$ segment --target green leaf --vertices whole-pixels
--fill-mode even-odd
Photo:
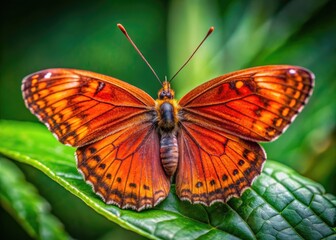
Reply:
[[[31,237],[39,239],[70,239],[70,236],[64,231],[63,226],[56,217],[50,214],[50,206],[37,192],[35,187],[29,183],[25,181],[23,174],[11,161],[0,156],[0,201],[3,206],[22,226]]]
[[[69,191],[81,199],[89,206],[101,215],[125,228],[147,237],[167,239],[177,238],[192,239],[198,238],[213,239],[252,239],[259,238],[298,239],[316,239],[336,237],[335,231],[336,215],[336,197],[326,193],[322,186],[299,175],[294,171],[276,162],[268,161],[262,173],[253,184],[252,188],[246,191],[241,198],[233,198],[226,204],[217,203],[210,207],[205,207],[201,205],[192,205],[177,198],[174,187],[172,187],[171,193],[165,201],[155,208],[141,212],[136,212],[129,210],[122,210],[114,206],[104,204],[92,191],[90,186],[83,181],[81,175],[77,172],[73,155],[74,149],[59,144],[45,128],[38,124],[9,121],[0,121],[0,153],[15,160],[26,163],[42,171]]]

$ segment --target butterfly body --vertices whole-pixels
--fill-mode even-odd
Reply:
[[[26,105],[48,128],[62,143],[76,147],[77,168],[83,175],[86,181],[92,185],[94,191],[107,203],[139,211],[153,207],[166,198],[169,193],[172,176],[175,176],[176,192],[180,199],[208,206],[216,202],[225,202],[234,196],[240,196],[259,174],[266,159],[266,154],[258,142],[274,140],[284,132],[307,102],[313,88],[314,76],[310,71],[300,67],[285,65],[276,65],[251,68],[223,75],[207,82],[195,88],[178,101],[174,99],[174,92],[167,81],[164,82],[156,100],[140,89],[120,80],[93,72],[73,69],[50,69],[39,71],[24,78],[22,86],[23,97]]]
[[[162,89],[158,93],[158,99],[156,100],[157,118],[157,122],[158,132],[160,136],[160,157],[164,170],[168,177],[172,177],[177,169],[178,161],[178,145],[177,141],[178,121],[179,121],[178,117],[179,107],[177,102],[174,98],[174,91],[170,87],[170,82],[164,81]]]

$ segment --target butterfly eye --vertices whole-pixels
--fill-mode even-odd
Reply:
[[[159,94],[159,98],[160,100],[169,99],[173,99],[174,97],[172,93],[171,92],[161,91]]]
[[[162,91],[161,91],[159,95],[159,99],[163,100],[166,99],[171,99],[172,97],[171,93],[170,92]]]
[[[159,94],[159,99],[162,100],[166,97],[166,92],[165,91],[161,91]]]

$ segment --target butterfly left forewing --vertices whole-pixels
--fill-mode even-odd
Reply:
[[[23,97],[27,106],[33,114],[37,116],[62,143],[73,146],[81,146],[98,140],[123,128],[128,127],[139,121],[153,118],[155,102],[147,93],[131,85],[114,78],[99,74],[87,71],[72,69],[48,69],[37,72],[26,77],[23,81],[22,87]]]

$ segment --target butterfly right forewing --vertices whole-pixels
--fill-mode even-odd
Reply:
[[[300,111],[307,102],[312,90],[314,83],[314,75],[309,71],[300,67],[284,65],[271,65],[241,70],[218,77],[203,84],[186,94],[179,102],[182,108],[181,115],[183,120],[184,117],[189,121],[199,123],[211,129],[236,135],[244,139],[255,141],[271,141],[275,139],[284,132]]]

